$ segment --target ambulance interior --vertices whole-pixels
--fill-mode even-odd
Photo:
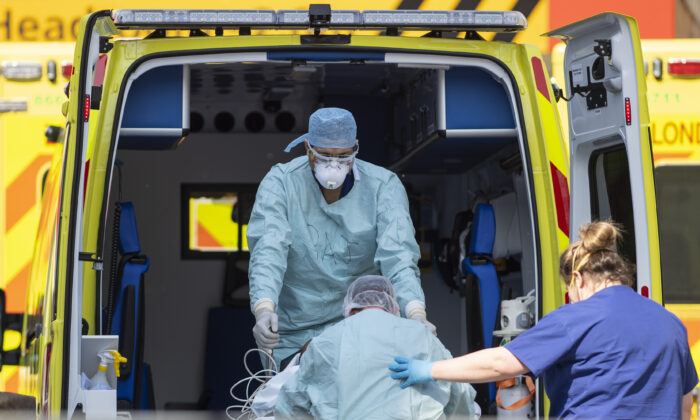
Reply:
[[[411,214],[421,252],[420,267],[429,320],[437,326],[438,336],[454,356],[500,343],[490,332],[499,328],[499,301],[529,294],[538,297],[538,270],[533,206],[521,119],[510,79],[479,59],[464,59],[464,64],[391,63],[361,59],[312,61],[301,56],[281,55],[257,62],[173,64],[148,70],[135,78],[126,97],[105,228],[105,272],[102,279],[103,332],[119,332],[124,352],[133,354],[132,375],[141,372],[138,401],[121,402],[120,407],[223,410],[234,403],[228,392],[233,383],[244,377],[243,354],[255,345],[251,332],[254,322],[249,306],[247,282],[248,249],[244,234],[257,186],[272,165],[304,154],[302,145],[288,154],[282,151],[291,140],[306,132],[309,114],[320,107],[338,106],[352,111],[358,124],[359,158],[390,169],[400,175],[409,196]],[[125,257],[113,251],[116,201],[133,203],[139,246],[129,252],[147,256],[149,262],[135,293],[120,293],[119,281],[124,265],[111,262]],[[484,413],[493,398],[493,388],[476,386]],[[128,223],[128,211],[121,208],[120,224]],[[138,367],[141,362],[150,365],[150,374]],[[123,298],[120,320],[114,313]],[[260,363],[255,356],[248,358],[252,365]],[[529,307],[535,317],[537,301]],[[129,400],[129,393],[120,393],[120,398]]]

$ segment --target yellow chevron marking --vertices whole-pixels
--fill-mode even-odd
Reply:
[[[527,18],[528,24],[528,28],[516,35],[513,41],[517,43],[531,44],[539,48],[544,53],[548,53],[550,50],[549,38],[541,36],[541,35],[549,30],[549,22],[550,0],[540,0]]]
[[[32,257],[33,251],[34,240],[37,234],[38,222],[40,215],[40,205],[35,205],[26,213],[22,217],[5,237],[5,252],[3,264],[4,268],[4,278],[0,279],[0,283],[4,287],[4,282],[14,277]]]
[[[459,3],[459,0],[424,0],[419,8],[422,10],[452,10],[456,8]]]
[[[516,5],[517,0],[481,0],[476,10],[489,11],[504,11],[511,10]],[[496,34],[493,32],[480,32],[480,34],[484,39],[488,40],[492,40]]]

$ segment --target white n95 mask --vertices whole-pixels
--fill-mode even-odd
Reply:
[[[334,190],[340,187],[343,183],[350,169],[350,166],[343,165],[321,164],[315,163],[314,173],[316,178],[323,188]]]
[[[357,150],[352,155],[344,157],[335,157],[325,156],[315,151],[313,147],[310,148],[314,161],[314,174],[321,186],[327,189],[334,190],[342,186],[345,179],[353,165],[354,160]]]

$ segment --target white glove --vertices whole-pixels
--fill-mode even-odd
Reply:
[[[416,300],[415,300],[408,303],[405,308],[406,318],[418,321],[422,323],[432,334],[437,335],[436,326],[427,320],[427,316],[424,303]]]
[[[278,346],[280,339],[280,335],[277,333],[278,329],[278,316],[274,311],[274,303],[268,300],[262,300],[255,304],[255,313],[256,323],[253,329],[253,334],[258,345],[262,349],[269,352],[274,348]]]

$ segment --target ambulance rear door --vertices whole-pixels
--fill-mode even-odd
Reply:
[[[570,149],[571,239],[576,241],[579,227],[591,221],[611,219],[622,225],[624,232],[618,251],[637,265],[637,292],[660,302],[662,298],[657,220],[645,76],[637,23],[634,18],[614,13],[604,13],[554,30],[546,35],[565,40],[564,75],[566,85]]]

